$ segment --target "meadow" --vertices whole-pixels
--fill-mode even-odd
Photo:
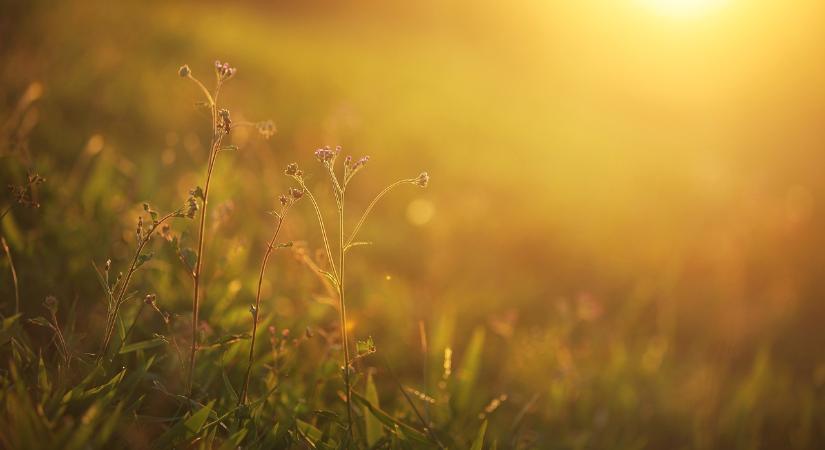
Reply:
[[[786,2],[626,0],[615,2],[359,2],[89,2],[0,0],[0,183],[0,354],[0,447],[11,449],[178,448],[461,449],[814,449],[825,444],[825,272],[823,148],[825,144],[825,5],[807,0]]]

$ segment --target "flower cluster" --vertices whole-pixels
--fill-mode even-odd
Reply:
[[[297,201],[304,195],[304,191],[301,189],[293,188],[289,188],[288,194],[284,194],[280,195],[279,200],[282,206],[285,207],[289,206]]]
[[[26,184],[18,185],[9,184],[8,188],[16,202],[24,207],[39,208],[40,204],[36,201],[35,196],[33,191],[33,187],[42,183],[46,180],[36,173],[29,173]]]
[[[321,162],[325,164],[333,164],[335,159],[341,151],[341,147],[337,146],[335,149],[331,149],[328,145],[323,148],[317,149],[314,153],[317,159]]]
[[[225,62],[221,63],[218,59],[215,62],[215,68],[219,81],[223,82],[229,79],[235,75],[236,71],[236,67],[230,67],[229,63]]]
[[[299,179],[303,176],[303,171],[299,169],[297,163],[291,163],[289,164],[288,164],[285,170],[285,174],[289,176],[294,178]]]

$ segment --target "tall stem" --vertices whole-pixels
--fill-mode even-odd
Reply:
[[[221,84],[219,78],[214,96],[210,96],[209,92],[201,82],[192,76],[190,76],[204,92],[208,99],[211,107],[212,123],[212,138],[208,160],[207,173],[203,191],[202,206],[199,224],[197,251],[197,258],[193,274],[193,288],[191,344],[187,382],[187,393],[191,396],[193,388],[193,383],[198,342],[198,331],[200,296],[200,284],[201,272],[204,256],[203,252],[205,236],[205,226],[207,214],[209,188],[214,165],[223,135],[217,124],[218,113],[217,106],[217,100]]]
[[[280,230],[283,222],[283,213],[278,219],[275,231],[269,242],[261,265],[256,295],[255,308],[253,315],[253,325],[247,370],[245,376],[244,382],[239,400],[239,405],[243,405],[246,401],[249,383],[253,361],[257,330],[259,318],[262,282],[264,277],[267,264],[273,250]]]
[[[353,437],[353,429],[351,399],[350,368],[349,341],[347,327],[347,322],[345,298],[345,284],[344,280],[345,268],[345,248],[346,244],[344,240],[344,191],[339,189],[338,216],[339,214],[339,246],[338,285],[341,332],[344,357],[344,374],[346,393],[347,414],[348,424],[348,430],[351,440]]]
[[[193,385],[194,372],[198,342],[198,331],[200,296],[200,285],[201,273],[204,256],[203,252],[205,236],[205,226],[207,214],[209,188],[216,154],[215,149],[219,141],[219,137],[215,137],[210,151],[206,180],[203,191],[202,207],[200,215],[198,234],[197,257],[195,267],[192,274],[194,287],[192,309],[193,313],[191,335],[192,342],[191,345],[189,363],[189,370],[187,384],[187,391],[191,396]]]
[[[345,246],[349,246],[354,240],[358,232],[373,208],[382,197],[394,188],[402,184],[414,182],[414,179],[403,179],[393,183],[380,192],[371,202],[366,209],[355,226]]]

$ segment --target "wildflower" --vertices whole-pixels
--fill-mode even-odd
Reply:
[[[290,200],[286,195],[282,194],[281,194],[279,198],[279,200],[282,206],[286,206],[289,204]]]
[[[302,176],[302,171],[297,167],[299,166],[295,163],[292,163],[288,164],[285,170],[285,174],[289,176],[291,176],[297,178]]]
[[[370,158],[369,156],[364,156],[357,160],[351,167],[351,171],[356,171],[362,167],[366,165]]]
[[[317,149],[314,153],[316,157],[319,161],[323,163],[328,164],[334,161],[335,157],[340,153],[341,147],[339,146],[334,150],[329,147],[328,145],[323,148]]]
[[[188,65],[184,65],[180,67],[178,72],[179,76],[184,77],[188,77],[191,73],[191,71]]]
[[[423,172],[418,175],[418,177],[414,180],[414,184],[415,184],[423,188],[427,187],[430,178],[427,172]]]
[[[289,189],[289,193],[292,198],[292,199],[297,201],[299,199],[303,196],[304,192],[302,189],[290,188]]]
[[[225,62],[221,63],[218,59],[215,62],[215,68],[219,81],[223,82],[229,79],[234,76],[236,72],[236,68],[230,67],[229,63]]]

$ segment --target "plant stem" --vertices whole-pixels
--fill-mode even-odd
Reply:
[[[206,94],[210,102],[212,114],[212,141],[210,147],[205,185],[203,190],[202,207],[199,226],[196,265],[193,272],[194,286],[192,309],[193,313],[191,337],[192,341],[189,362],[189,371],[187,379],[187,392],[191,397],[192,391],[198,341],[198,329],[200,298],[200,285],[201,271],[204,257],[203,252],[209,188],[214,165],[223,135],[217,127],[217,107],[216,102],[220,86],[219,81],[214,98],[209,94],[207,89],[195,77],[190,77],[197,83]]]
[[[6,241],[4,237],[0,237],[0,241],[8,259],[14,287],[15,297],[15,314],[18,314],[20,311],[20,304],[19,293],[18,280],[15,268],[9,248]]]
[[[394,188],[402,184],[415,182],[415,179],[402,179],[390,184],[375,197],[368,206],[360,218],[346,243],[345,247],[350,245],[354,240],[358,232],[373,208],[382,197]]]
[[[349,372],[350,368],[349,341],[347,327],[347,322],[345,298],[345,286],[344,282],[345,264],[344,218],[344,191],[339,188],[338,193],[339,200],[338,205],[339,227],[339,262],[338,283],[341,330],[344,358],[344,374],[346,393],[347,414],[348,424],[348,430],[351,440],[353,437],[353,430],[351,398],[351,388]]]
[[[275,231],[268,244],[261,266],[257,288],[254,314],[253,315],[253,325],[249,355],[248,365],[241,393],[239,397],[239,405],[245,404],[246,400],[253,361],[259,315],[260,311],[260,302],[262,283],[267,265],[269,259],[273,250],[284,219],[283,220],[283,212],[278,218]]]
[[[328,260],[332,269],[332,272],[336,280],[336,284],[338,284],[340,279],[332,254],[328,236],[322,214],[314,196],[305,184],[301,180],[301,188],[305,191],[314,207],[319,223],[327,257]]]

